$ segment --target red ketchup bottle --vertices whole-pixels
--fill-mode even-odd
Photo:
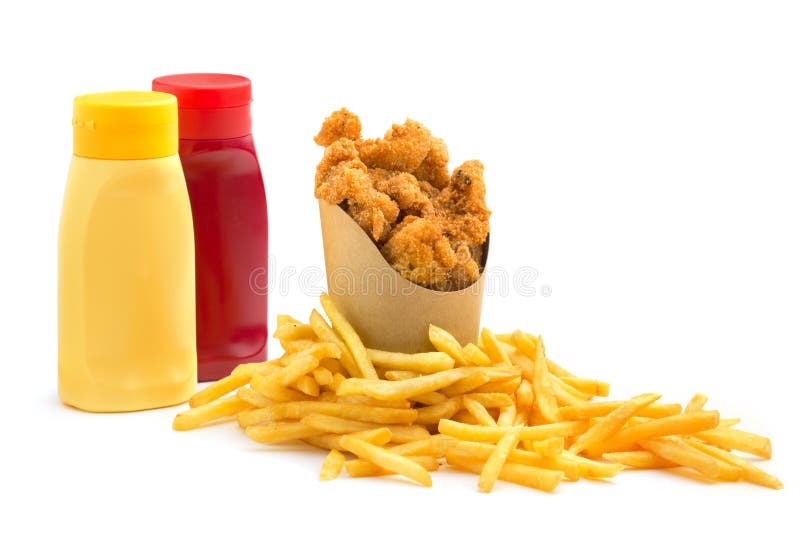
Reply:
[[[266,360],[267,339],[267,277],[268,229],[265,190],[251,132],[251,81],[235,74],[198,74],[163,75],[152,82],[152,90],[170,93],[177,97],[179,110],[179,154],[187,184],[192,209],[195,243],[197,352],[199,381],[215,380],[228,375],[237,364]]]

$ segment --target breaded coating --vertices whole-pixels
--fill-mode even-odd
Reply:
[[[325,147],[342,138],[353,140],[359,140],[361,137],[361,122],[357,115],[350,112],[344,107],[339,110],[334,112],[326,118],[318,134],[314,137],[314,141],[319,145]]]
[[[441,191],[434,203],[438,215],[442,220],[445,233],[455,246],[464,244],[472,249],[481,247],[486,240],[489,232],[489,218],[490,214],[485,201],[485,185],[483,177],[483,164],[476,160],[469,160],[454,170],[448,186]]]
[[[381,169],[372,169],[368,171],[374,188],[392,198],[404,214],[430,217],[434,215],[434,209],[430,194],[426,194],[420,187],[419,181],[412,175],[408,173]]]
[[[420,181],[424,181],[429,183],[438,189],[442,189],[448,185],[450,179],[450,175],[447,167],[449,160],[449,153],[446,145],[441,138],[432,138],[430,150],[418,168],[412,172]]]
[[[408,119],[403,125],[394,124],[386,133],[383,139],[364,140],[358,146],[361,159],[367,166],[390,170],[411,172],[419,167],[431,149],[431,135],[429,130],[419,123]]]
[[[386,260],[406,279],[434,290],[449,291],[466,288],[477,280],[482,270],[484,247],[489,231],[489,211],[486,205],[482,163],[476,160],[466,162],[449,174],[447,168],[449,156],[443,139],[433,138],[424,126],[411,120],[402,125],[393,125],[382,139],[361,140],[361,123],[357,116],[343,108],[326,119],[315,141],[326,148],[315,177],[315,197],[341,206],[378,245]]]

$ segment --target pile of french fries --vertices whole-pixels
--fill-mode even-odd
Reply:
[[[177,415],[172,426],[177,430],[191,430],[218,419],[235,417],[248,436],[261,444],[298,440],[329,451],[322,465],[320,480],[333,480],[345,469],[352,478],[400,474],[424,486],[432,486],[430,474],[443,464],[478,474],[479,491],[490,492],[498,479],[552,492],[562,481],[613,477],[624,469],[652,469],[673,468],[712,481],[746,481],[779,490],[783,483],[733,451],[770,459],[770,439],[734,428],[739,419],[721,419],[717,411],[705,410],[706,396],[697,393],[686,405],[659,403],[660,394],[646,393],[624,401],[591,402],[609,394],[609,384],[572,375],[547,357],[541,338],[521,331],[500,335],[483,328],[478,344],[461,345],[451,334],[431,324],[428,337],[438,352],[402,354],[366,348],[353,328],[325,293],[320,302],[331,323],[314,309],[307,324],[287,316],[279,316],[275,335],[286,353],[272,362],[241,364],[228,376],[210,385],[190,399],[190,409]]]

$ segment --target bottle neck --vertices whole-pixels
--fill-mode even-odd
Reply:
[[[235,138],[250,135],[252,122],[249,105],[230,108],[204,109],[179,108],[179,138],[184,139],[220,139]]]

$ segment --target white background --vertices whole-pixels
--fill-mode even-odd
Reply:
[[[3,8],[0,35],[3,63],[1,140],[2,218],[3,429],[0,441],[3,496],[0,530],[88,532],[242,531],[267,532],[352,529],[365,532],[501,529],[581,528],[604,533],[769,527],[778,532],[797,528],[788,505],[798,502],[797,358],[800,317],[798,180],[800,176],[800,16],[792,2],[588,2],[445,4],[412,2],[251,5],[227,2],[13,3]],[[485,163],[489,205],[493,209],[490,266],[511,273],[528,266],[537,270],[536,296],[495,292],[485,299],[484,323],[499,331],[520,327],[544,334],[550,356],[577,374],[609,380],[616,399],[655,389],[671,402],[684,402],[698,390],[726,417],[741,416],[743,428],[772,436],[775,458],[762,464],[788,486],[778,492],[746,484],[708,484],[667,473],[623,473],[612,482],[564,483],[553,496],[500,482],[491,495],[477,493],[475,476],[440,471],[431,490],[393,479],[316,482],[322,453],[258,446],[230,425],[177,434],[169,428],[176,408],[133,414],[95,415],[64,408],[56,395],[56,242],[61,199],[71,151],[71,100],[77,94],[114,89],[147,89],[152,76],[194,70],[241,73],[253,79],[255,136],[265,176],[270,213],[270,250],[279,274],[324,266],[311,177],[322,150],[311,141],[325,115],[344,104],[362,117],[366,135],[380,136],[391,123],[414,117],[448,142],[453,163],[477,157]],[[301,287],[296,274],[270,294],[270,325],[279,310],[306,318],[321,287]]]

